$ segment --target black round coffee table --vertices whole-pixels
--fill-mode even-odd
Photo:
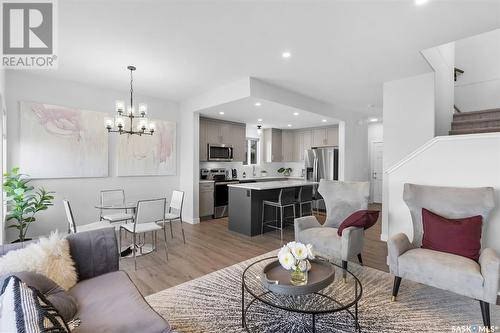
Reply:
[[[276,257],[268,257],[257,261],[249,265],[244,271],[242,277],[242,301],[241,305],[242,319],[242,326],[248,332],[313,332],[320,331],[329,332],[334,327],[344,329],[352,326],[354,332],[362,332],[358,319],[358,303],[362,295],[362,286],[358,278],[349,271],[345,270],[347,279],[344,283],[343,275],[344,269],[340,266],[330,262],[336,271],[334,281],[328,286],[319,292],[297,296],[292,296],[274,293],[265,288],[261,281],[263,268],[269,263],[276,260]],[[246,303],[245,297],[247,293],[251,296]]]

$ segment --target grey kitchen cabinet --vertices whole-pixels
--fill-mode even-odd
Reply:
[[[199,217],[209,216],[214,214],[214,182],[209,182],[207,183],[199,183]]]
[[[310,130],[307,130],[303,131],[303,150],[307,150],[311,149],[312,145],[312,131]]]
[[[318,147],[325,146],[327,143],[327,137],[326,128],[317,128],[312,130],[312,146],[314,147]]]
[[[221,127],[220,123],[212,121],[206,121],[206,143],[209,144],[219,144],[223,143],[221,131]]]
[[[264,129],[263,134],[263,157],[265,162],[280,162],[283,160],[282,151],[282,130],[273,128]]]
[[[207,134],[207,122],[205,121],[200,120],[199,125],[199,160],[202,161],[207,161],[208,159],[208,155]]]
[[[207,161],[208,159],[207,152],[208,154],[208,144],[225,144],[233,146],[233,161],[244,161],[246,150],[246,124],[236,123],[206,118],[200,118],[199,133],[200,161]]]
[[[283,162],[291,162],[295,161],[294,155],[295,133],[294,131],[288,130],[282,130],[282,150]]]
[[[238,125],[231,125],[230,132],[230,139],[229,144],[233,144],[233,161],[242,162],[245,160],[246,148],[246,127]]]
[[[324,127],[322,128],[316,128],[312,130],[312,147],[333,146],[338,146],[338,127]]]
[[[327,145],[330,146],[338,146],[339,138],[339,132],[338,127],[329,127],[325,130],[327,130]]]

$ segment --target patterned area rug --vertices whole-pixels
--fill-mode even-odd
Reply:
[[[385,332],[389,333],[412,332],[482,332],[476,325],[482,325],[479,302],[453,293],[405,280],[401,284],[397,302],[390,302],[393,276],[387,273],[349,262],[349,269],[362,282],[363,294],[359,304],[359,319],[362,332]],[[277,251],[237,264],[151,295],[146,298],[155,310],[168,320],[175,330],[186,333],[205,332],[246,332],[241,326],[241,278],[243,270],[251,263],[258,259],[275,255]],[[311,316],[291,313],[271,308],[266,305],[255,302],[248,314],[248,327],[251,332],[291,332],[295,333],[312,332]],[[353,318],[346,312],[318,316],[316,322],[316,332],[355,332]],[[492,325],[500,326],[500,307],[490,305]],[[499,331],[499,326],[494,330]]]

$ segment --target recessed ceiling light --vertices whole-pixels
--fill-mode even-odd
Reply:
[[[257,120],[258,122],[262,122],[264,120],[262,118],[258,118]]]
[[[225,113],[222,111],[219,112],[220,115],[224,115]]]
[[[298,112],[294,112],[293,114],[294,116],[298,116],[300,114]]]
[[[322,119],[322,122],[327,122],[327,120],[326,119]]]
[[[369,122],[377,122],[378,120],[378,118],[369,118]]]
[[[292,125],[290,124],[286,125],[289,127],[292,127]]]
[[[260,102],[256,102],[255,105],[256,106],[258,107],[262,105]]]
[[[418,5],[422,5],[427,3],[429,1],[427,0],[415,0],[415,4]]]
[[[282,53],[282,57],[286,59],[290,58],[291,56],[291,52],[287,51],[285,51]]]

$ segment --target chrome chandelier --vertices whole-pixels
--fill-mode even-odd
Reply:
[[[114,133],[134,135],[153,135],[155,128],[155,123],[149,122],[146,116],[147,110],[147,104],[143,103],[139,103],[137,113],[134,106],[133,92],[133,73],[137,68],[131,65],[126,68],[130,71],[130,104],[125,114],[125,102],[120,100],[116,101],[115,106],[116,115],[114,119],[106,119],[106,128],[109,133]],[[138,124],[134,130],[134,120],[138,120]],[[126,120],[129,124],[129,128],[125,128],[125,124]]]

